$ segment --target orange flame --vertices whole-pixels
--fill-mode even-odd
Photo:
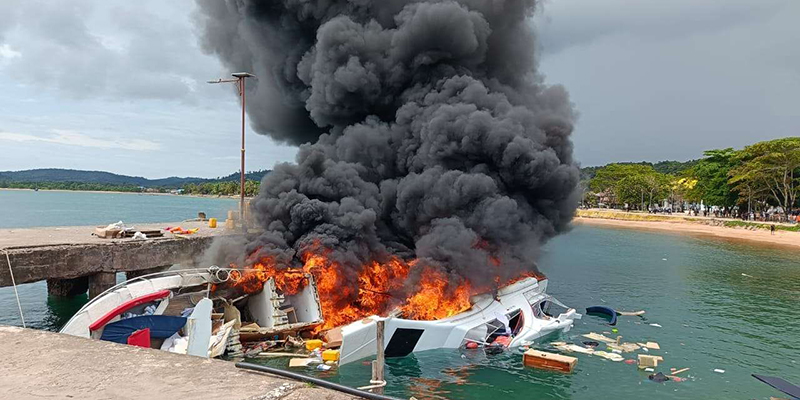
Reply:
[[[402,309],[408,318],[420,320],[436,320],[446,318],[462,312],[470,308],[471,285],[466,281],[461,281],[454,290],[448,290],[450,286],[444,274],[438,271],[426,270],[420,282],[420,288],[418,292],[408,298],[406,304]]]
[[[270,257],[263,257],[244,273],[233,272],[232,284],[247,293],[258,293],[269,278],[273,278],[278,289],[288,295],[296,294],[309,283],[306,274],[311,274],[315,280],[325,323],[315,329],[314,333],[348,324],[371,315],[385,315],[397,307],[405,318],[420,320],[436,320],[449,317],[471,308],[470,298],[476,288],[471,282],[462,279],[455,282],[450,282],[444,272],[428,267],[422,270],[414,292],[409,295],[400,295],[408,292],[404,289],[411,270],[417,265],[417,259],[408,263],[394,256],[385,262],[374,261],[360,267],[359,271],[351,272],[330,258],[330,251],[317,245],[301,253],[302,267],[296,268],[280,265]],[[529,276],[541,278],[533,273],[526,273],[506,283],[510,284]],[[500,266],[500,260],[492,256],[491,263]],[[499,277],[492,282],[497,286],[501,283]],[[491,289],[487,287],[478,287],[483,290]],[[354,272],[357,276],[346,276]],[[358,282],[354,287],[351,282]]]

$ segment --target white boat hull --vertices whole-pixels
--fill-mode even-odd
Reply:
[[[510,343],[511,348],[561,330],[566,333],[580,316],[573,308],[556,317],[550,317],[543,314],[535,315],[535,309],[540,302],[550,299],[545,293],[547,281],[528,278],[498,290],[496,299],[487,294],[474,297],[472,308],[462,313],[445,319],[433,321],[421,321],[392,318],[385,318],[385,337],[384,350],[387,357],[405,356],[411,353],[440,348],[460,348],[470,341],[482,343],[491,332],[485,326],[501,326],[503,321],[508,321],[508,314],[515,315],[521,312],[521,319]],[[343,327],[340,366],[363,358],[377,355],[376,337],[378,316],[373,316]]]

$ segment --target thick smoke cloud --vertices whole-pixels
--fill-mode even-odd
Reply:
[[[374,0],[201,0],[198,20],[205,49],[218,55],[230,70],[252,71],[259,77],[248,94],[248,113],[257,131],[283,141],[301,145],[295,164],[280,164],[264,181],[253,208],[265,232],[248,246],[290,264],[305,250],[322,244],[353,278],[362,264],[392,256],[420,259],[419,265],[440,267],[454,277],[467,277],[474,282],[484,283],[519,275],[521,271],[535,269],[534,262],[541,244],[566,229],[575,209],[578,170],[572,156],[573,107],[564,88],[546,85],[536,69],[535,39],[528,19],[538,6],[535,0],[470,0],[446,1]]]

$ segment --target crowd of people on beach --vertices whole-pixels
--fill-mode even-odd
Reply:
[[[666,204],[662,206],[656,204],[646,208],[649,214],[685,214],[691,216],[700,216],[708,218],[715,218],[738,219],[743,221],[789,223],[793,224],[800,223],[800,210],[793,210],[787,215],[781,207],[771,207],[765,210],[756,211],[743,209],[737,206],[731,207],[708,206],[703,204],[685,203],[686,204],[670,205]],[[632,209],[628,204],[624,204],[623,210],[629,213]]]

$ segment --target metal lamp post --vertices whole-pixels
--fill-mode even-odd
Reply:
[[[230,74],[235,78],[231,79],[221,79],[209,81],[207,82],[211,84],[226,83],[236,83],[240,93],[242,107],[241,130],[241,162],[240,185],[240,220],[244,231],[247,231],[244,214],[245,206],[245,184],[246,180],[245,169],[245,137],[246,119],[245,121],[246,99],[245,82],[247,78],[251,77],[255,78],[255,75],[245,72],[238,72]]]

